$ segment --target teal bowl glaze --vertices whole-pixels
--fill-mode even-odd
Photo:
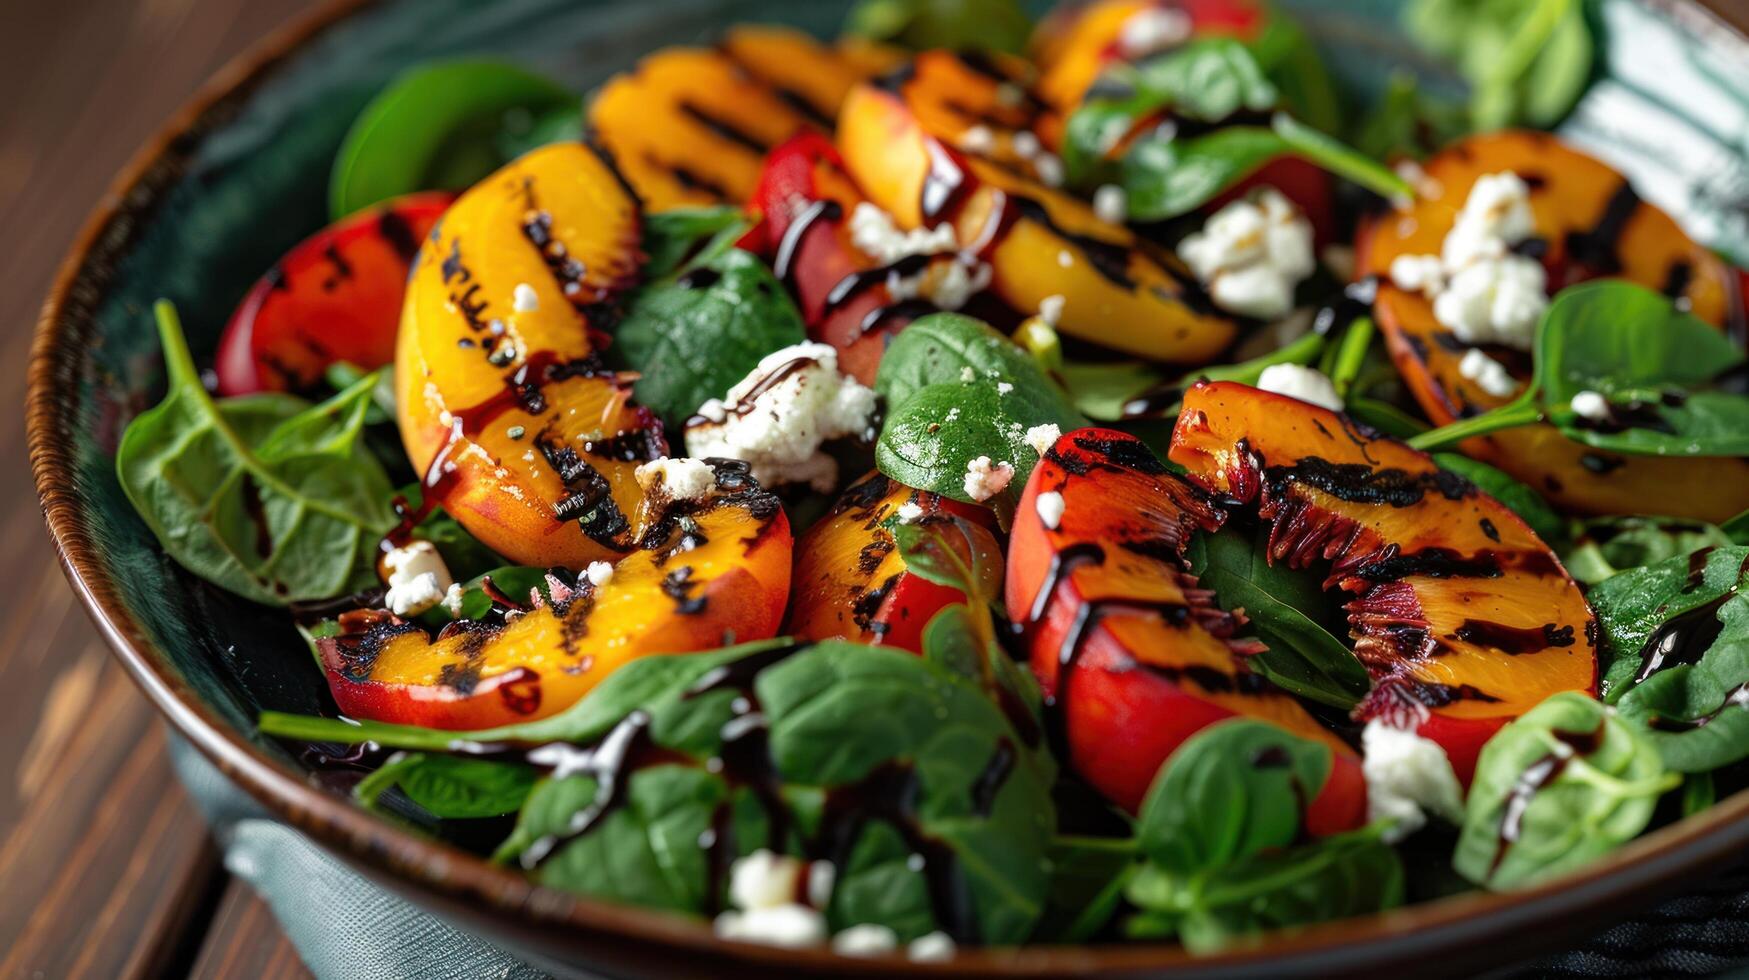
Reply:
[[[196,354],[210,353],[228,313],[260,273],[325,220],[329,165],[347,127],[369,98],[403,68],[430,59],[464,54],[509,57],[583,90],[663,44],[701,41],[736,20],[784,21],[824,34],[836,30],[847,2],[732,0],[341,0],[277,35],[224,71],[126,170],[68,258],[43,313],[32,354],[28,421],[31,459],[47,522],[70,580],[120,659],[173,725],[232,779],[276,814],[387,887],[555,972],[680,976],[937,972],[939,965],[839,960],[820,951],[787,951],[722,943],[701,924],[545,890],[446,843],[422,837],[356,809],[293,754],[255,732],[254,719],[262,709],[311,712],[329,705],[323,681],[286,616],[200,585],[165,556],[116,484],[113,456],[122,428],[163,393],[162,363],[148,309],[161,296],[178,304]],[[1749,847],[1749,794],[1741,794],[1698,816],[1650,835],[1578,875],[1511,895],[1467,895],[1294,934],[1214,957],[1195,958],[1174,947],[1145,945],[965,952],[949,967],[958,974],[1309,976],[1412,968],[1422,974],[1460,973],[1521,958],[1587,934],[1723,865]],[[1606,0],[1597,10],[1606,45],[1594,86],[1559,131],[1619,167],[1700,238],[1741,262],[1749,253],[1749,42],[1700,7],[1675,0]],[[1391,0],[1290,0],[1348,85],[1379,86],[1393,64],[1436,74],[1394,41]]]

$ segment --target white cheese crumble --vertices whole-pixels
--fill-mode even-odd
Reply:
[[[1592,421],[1603,421],[1610,416],[1609,402],[1600,392],[1585,390],[1574,395],[1570,401],[1570,408],[1575,414]]]
[[[1334,411],[1342,411],[1345,406],[1329,378],[1315,369],[1295,364],[1274,364],[1264,369],[1256,385],[1259,389],[1287,396]]]
[[[1504,398],[1513,395],[1519,388],[1519,382],[1511,376],[1506,367],[1479,349],[1473,348],[1467,351],[1459,363],[1459,372],[1465,378],[1475,383],[1484,391],[1492,396]]]
[[[613,578],[615,569],[611,563],[604,561],[595,561],[588,564],[585,575],[588,581],[596,588],[600,588],[608,584]]]
[[[1059,526],[1065,510],[1065,500],[1060,492],[1048,491],[1037,495],[1035,499],[1035,507],[1038,515],[1047,529],[1056,530]]]
[[[1007,462],[993,463],[989,456],[980,456],[968,462],[963,487],[966,495],[976,501],[985,501],[1002,492],[1011,482],[1015,472],[1013,466]]]
[[[1106,184],[1098,187],[1093,194],[1092,205],[1097,217],[1112,224],[1124,224],[1127,220],[1127,193],[1121,185]]]
[[[430,541],[414,540],[405,545],[394,548],[383,557],[382,566],[387,575],[385,583],[388,587],[384,604],[394,615],[402,617],[416,615],[444,601],[446,594],[455,583],[440,554]]]
[[[871,203],[862,202],[854,209],[850,222],[852,241],[856,248],[883,265],[890,266],[909,256],[952,256],[948,261],[933,262],[912,276],[902,276],[895,270],[889,271],[885,284],[892,300],[901,301],[923,297],[942,310],[959,310],[975,295],[988,287],[993,279],[993,267],[972,255],[960,252],[953,224],[944,222],[933,228],[901,232],[889,214]]]
[[[805,905],[791,903],[773,907],[724,912],[718,915],[713,924],[716,935],[725,939],[790,948],[799,948],[817,945],[825,940],[828,926],[822,913]]]
[[[1050,450],[1061,437],[1061,431],[1058,425],[1050,423],[1045,423],[1029,428],[1025,433],[1024,440],[1041,458]]]
[[[888,213],[872,203],[860,202],[853,211],[850,222],[852,243],[857,249],[884,265],[889,265],[912,255],[933,255],[958,251],[959,247],[954,227],[946,222],[932,229],[920,228],[905,232],[900,231]]]
[[[1066,303],[1066,296],[1059,294],[1054,294],[1041,300],[1038,309],[1038,317],[1048,325],[1054,327],[1059,325]]]
[[[794,948],[816,945],[825,941],[829,930],[820,908],[829,900],[834,874],[833,866],[825,862],[810,862],[762,849],[734,861],[730,874],[729,901],[736,909],[721,913],[713,922],[715,933],[722,938]]]
[[[1209,219],[1202,230],[1186,237],[1178,246],[1178,255],[1208,289],[1214,304],[1231,312],[1264,319],[1283,317],[1293,309],[1294,287],[1316,269],[1312,227],[1295,205],[1273,188],[1266,187],[1224,207]]]
[[[945,932],[935,931],[927,934],[911,942],[906,949],[909,960],[923,962],[945,961],[952,958],[956,949],[954,941]]]
[[[662,457],[639,466],[634,473],[639,486],[649,493],[657,488],[672,501],[698,500],[706,496],[715,488],[715,472],[709,464],[698,458],[676,458]],[[723,455],[702,453],[698,455]]]
[[[833,952],[846,956],[862,956],[877,955],[895,950],[898,945],[897,935],[889,926],[873,923],[864,923],[851,926],[839,932],[832,938],[831,945]]]
[[[987,126],[982,124],[976,124],[963,131],[958,141],[960,148],[975,154],[988,154],[994,150],[995,142],[993,131]]]
[[[914,501],[906,501],[896,510],[896,520],[902,524],[915,524],[925,515],[922,507]]]
[[[961,367],[960,376],[961,383],[971,383],[975,381],[977,377],[976,372],[969,364]]]
[[[452,582],[446,591],[441,604],[445,610],[454,618],[460,618],[462,614],[462,606],[465,595],[465,589],[458,583]]]
[[[734,861],[731,869],[729,895],[732,904],[744,910],[773,907],[795,901],[807,868],[807,863],[797,858],[764,849],[759,849]]]
[[[829,345],[807,342],[767,354],[747,377],[733,386],[723,400],[711,399],[697,411],[700,418],[686,429],[686,444],[691,455],[745,460],[756,480],[768,487],[790,483],[807,483],[820,492],[829,492],[837,481],[837,463],[820,448],[826,441],[847,437],[872,438],[871,422],[877,407],[876,392],[839,371],[836,351]]]
[[[1125,20],[1120,28],[1117,43],[1119,51],[1125,60],[1135,60],[1183,43],[1192,36],[1193,24],[1189,15],[1178,9],[1158,7],[1148,7],[1134,14]]]
[[[514,311],[520,313],[538,312],[539,306],[538,295],[532,286],[527,283],[519,283],[514,287],[512,307]]]
[[[1440,255],[1403,255],[1393,259],[1389,272],[1394,286],[1424,295],[1433,302],[1435,318],[1466,344],[1495,343],[1528,350],[1534,339],[1536,327],[1548,305],[1546,273],[1540,262],[1511,252],[1511,246],[1535,234],[1528,186],[1514,173],[1504,172],[1480,177],[1473,186],[1459,216],[1443,242]]]
[[[1464,815],[1463,792],[1445,751],[1439,744],[1379,718],[1369,721],[1362,733],[1363,773],[1367,786],[1369,820],[1389,820],[1393,823],[1384,838],[1393,844],[1425,826],[1428,812],[1454,824],[1461,823]]]
[[[1005,395],[1012,392],[1014,390],[1014,386],[1010,383],[1006,382],[999,382],[997,385],[997,391],[999,395]]]

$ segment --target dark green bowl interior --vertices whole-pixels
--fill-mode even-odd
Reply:
[[[112,267],[92,274],[94,321],[68,334],[90,342],[54,353],[79,386],[60,398],[76,403],[69,427],[78,515],[129,613],[156,645],[148,651],[239,732],[252,733],[258,710],[316,711],[328,704],[322,679],[285,615],[206,588],[167,559],[121,493],[113,472],[113,449],[127,420],[157,400],[162,390],[161,359],[148,311],[153,300],[165,296],[178,303],[196,353],[210,352],[230,311],[252,282],[294,243],[324,223],[328,172],[335,149],[360,107],[398,71],[424,60],[470,53],[509,57],[572,84],[580,92],[662,44],[705,41],[715,29],[738,20],[784,21],[830,35],[848,4],[816,0],[594,0],[397,0],[369,6],[324,30],[270,69],[244,99],[219,102],[220,120],[170,148],[189,160],[157,202],[148,204]],[[1608,0],[1599,13],[1609,43],[1598,81],[1562,132],[1629,171],[1650,198],[1672,211],[1703,239],[1738,257],[1749,257],[1749,44],[1700,10],[1651,0]],[[1357,0],[1345,4],[1293,0],[1344,82],[1363,88],[1378,86],[1394,62],[1414,63],[1390,34],[1393,0]]]

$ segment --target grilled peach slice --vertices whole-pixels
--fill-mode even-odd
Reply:
[[[634,522],[643,496],[633,474],[638,463],[667,453],[660,422],[630,400],[631,381],[600,368],[600,325],[639,273],[641,219],[637,204],[605,160],[581,144],[557,144],[534,150],[465,192],[427,239],[414,263],[397,344],[396,379],[400,432],[412,464],[425,473],[425,497],[437,501],[486,545],[520,565],[578,567],[630,551],[644,530]]]
[[[1039,24],[1032,42],[1034,60],[1043,74],[1037,88],[1039,96],[1065,114],[1078,105],[1104,69],[1117,60],[1127,60],[1150,52],[1125,50],[1125,33],[1134,33],[1139,19],[1176,13],[1184,16],[1195,34],[1221,34],[1249,40],[1261,32],[1267,17],[1261,8],[1245,0],[1096,0],[1090,3],[1063,6]]]
[[[318,641],[318,647],[336,703],[348,716],[452,730],[478,729],[553,715],[574,703],[619,666],[642,655],[693,651],[775,635],[790,583],[791,535],[778,500],[755,486],[742,468],[718,467],[716,494],[702,502],[650,504],[656,512],[638,549],[619,561],[606,584],[554,585],[553,600],[523,611],[499,609],[490,621],[456,622],[433,638],[416,625],[385,618],[364,631]]]
[[[1115,431],[1091,428],[1064,434],[1033,471],[1017,511],[1008,554],[1006,596],[1010,617],[1025,630],[1025,646],[1071,763],[1086,781],[1117,805],[1135,811],[1159,768],[1180,744],[1207,725],[1238,715],[1264,720],[1330,747],[1335,759],[1330,780],[1308,809],[1307,828],[1320,835],[1350,829],[1365,820],[1365,787],[1355,752],[1316,722],[1297,701],[1248,668],[1231,638],[1243,619],[1220,609],[1184,568],[1184,549],[1193,534],[1218,528],[1224,516],[1201,490],[1169,471],[1137,438]],[[1048,524],[1037,502],[1047,492],[1062,496],[1061,515]]]
[[[410,265],[429,231],[454,198],[448,192],[428,192],[404,196],[348,217],[298,244],[249,291],[225,328],[215,360],[219,394],[229,396],[268,390],[304,390],[319,384],[327,367],[342,360],[369,370],[393,363],[396,337]]]
[[[1363,226],[1357,246],[1359,274],[1380,277],[1375,314],[1397,367],[1430,420],[1441,425],[1506,402],[1462,375],[1459,364],[1468,347],[1437,321],[1427,298],[1392,286],[1388,272],[1393,259],[1405,254],[1438,254],[1473,184],[1482,176],[1512,170],[1527,183],[1551,290],[1594,276],[1618,276],[1685,299],[1698,317],[1719,325],[1728,317],[1736,287],[1733,272],[1712,253],[1690,240],[1668,216],[1639,197],[1623,177],[1604,164],[1541,132],[1513,131],[1471,137],[1444,150],[1426,163],[1429,190],[1408,210],[1386,214]],[[1550,426],[1532,426],[1471,440],[1463,448],[1545,493],[1558,506],[1581,513],[1653,513],[1721,522],[1749,506],[1749,462],[1736,458],[1683,459],[1612,455],[1570,441]],[[1511,351],[1489,351],[1523,378],[1528,376],[1529,358]]]
[[[840,118],[839,146],[850,172],[867,195],[905,229],[951,222],[963,246],[993,264],[993,292],[1016,311],[1031,312],[1053,294],[1065,298],[1058,329],[1073,336],[1155,360],[1195,364],[1214,358],[1229,343],[1236,329],[1229,319],[1201,311],[1182,280],[1140,248],[1127,230],[1102,221],[1083,203],[988,162],[967,157],[928,130],[900,94],[865,83],[851,90]]]
[[[909,573],[891,532],[882,525],[909,501],[921,509],[920,523],[950,515],[987,525],[990,511],[905,486],[873,472],[842,493],[827,516],[808,530],[799,541],[788,633],[811,640],[836,637],[920,652],[922,630],[936,613],[950,604],[964,601],[963,593]]]
[[[761,81],[821,130],[828,131],[834,126],[839,107],[853,85],[899,65],[903,60],[903,52],[870,42],[857,42],[847,39],[835,47],[827,47],[809,35],[793,29],[768,25],[741,25],[726,32],[718,49],[749,75]]]
[[[1358,711],[1363,718],[1387,716],[1444,746],[1460,778],[1468,782],[1483,742],[1502,726],[1557,691],[1597,692],[1595,623],[1583,595],[1555,556],[1513,512],[1457,475],[1441,470],[1424,454],[1359,427],[1345,416],[1236,383],[1199,383],[1187,391],[1169,455],[1200,485],[1234,507],[1256,506],[1260,518],[1271,523],[1269,560],[1299,568],[1330,561],[1328,584],[1355,596],[1348,606],[1356,653],[1374,678],[1374,689]]]
[[[907,70],[883,79],[884,88],[902,98],[925,132],[940,140],[1048,184],[1061,181],[1061,175],[1049,172],[1055,160],[1037,152],[1040,147],[1056,148],[1061,142],[1064,117],[1032,93],[1033,75],[1030,65],[1019,59],[996,53],[932,50],[915,54]]]

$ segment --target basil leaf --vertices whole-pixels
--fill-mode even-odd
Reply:
[[[1223,609],[1243,609],[1255,633],[1269,649],[1248,659],[1251,666],[1280,687],[1299,696],[1345,710],[1351,709],[1370,691],[1370,677],[1349,646],[1321,624],[1341,622],[1340,606],[1325,593],[1315,576],[1270,564],[1263,558],[1268,534],[1262,531],[1256,539],[1232,529],[1196,535],[1186,554],[1201,585],[1214,591]]]
[[[1579,523],[1573,544],[1562,553],[1562,561],[1575,580],[1587,585],[1595,585],[1623,571],[1655,564],[1705,548],[1729,545],[1733,542],[1721,529],[1704,522],[1656,516],[1599,517]]]
[[[610,351],[621,365],[641,373],[634,389],[637,399],[671,424],[679,424],[707,399],[721,396],[754,369],[766,354],[807,340],[800,315],[769,269],[757,257],[735,248],[702,260],[678,280],[652,283],[633,294]]]
[[[529,796],[537,780],[536,772],[526,765],[445,755],[405,754],[393,758],[354,787],[354,797],[365,806],[374,806],[389,787],[397,787],[418,805],[434,816],[444,819],[489,818],[517,812]]]
[[[1647,648],[1655,633],[1672,620],[1705,616],[1737,591],[1744,579],[1744,565],[1749,562],[1749,547],[1729,546],[1696,552],[1694,557],[1678,557],[1616,575],[1590,590],[1587,596],[1599,623],[1598,649],[1602,674],[1602,692],[1605,702],[1616,703],[1634,686],[1638,677],[1651,675],[1658,664],[1646,664]]]
[[[1557,548],[1568,539],[1567,523],[1542,496],[1527,485],[1491,465],[1460,454],[1447,452],[1433,454],[1435,461],[1441,468],[1462,476],[1514,512],[1546,543]]]
[[[1193,953],[1211,953],[1242,942],[1255,942],[1261,932],[1312,924],[1381,911],[1402,904],[1405,893],[1404,869],[1394,849],[1383,842],[1379,827],[1373,826],[1294,848],[1261,853],[1209,873],[1187,877],[1170,873],[1154,865],[1143,866],[1130,881],[1125,895],[1144,912],[1129,923],[1125,931],[1133,938],[1161,938],[1175,936]]]
[[[1290,846],[1301,834],[1305,805],[1321,791],[1332,766],[1331,749],[1264,722],[1235,718],[1212,725],[1196,733],[1171,754],[1152,784],[1138,817],[1137,840],[1141,853],[1159,870],[1176,875],[1187,875],[1227,866],[1269,849]]]
[[[392,491],[380,463],[364,448],[361,438],[376,379],[370,376],[325,402],[286,416],[290,400],[250,398],[229,413],[205,393],[172,306],[162,301],[155,308],[168,377],[165,401],[134,419],[124,432],[116,457],[117,477],[129,499],[171,558],[210,583],[268,606],[329,598],[373,581],[376,544],[396,521],[388,504]]]
[[[1681,781],[1666,770],[1658,752],[1645,735],[1599,702],[1575,691],[1555,694],[1495,734],[1483,748],[1468,797],[1465,819],[1453,860],[1454,868],[1472,882],[1493,890],[1504,890],[1550,878],[1584,865],[1637,836],[1648,825],[1659,797]]]
[[[1136,843],[1128,838],[1060,836],[1053,840],[1049,858],[1052,874],[1048,901],[1037,932],[1030,939],[1037,943],[1076,944],[1088,942],[1114,917],[1122,902],[1124,890],[1136,869]]]
[[[651,281],[667,278],[702,260],[713,258],[733,245],[752,223],[742,209],[726,206],[680,208],[645,214],[642,240],[647,259],[643,274]]]
[[[847,16],[843,33],[899,45],[914,50],[947,49],[981,49],[1022,54],[1032,31],[1032,20],[1022,5],[1014,0],[860,0]]]
[[[330,183],[330,216],[337,220],[369,206],[409,192],[435,189],[464,190],[509,161],[497,148],[497,133],[531,128],[530,118],[568,110],[581,119],[580,98],[555,83],[507,63],[470,60],[419,65],[401,76],[369,103],[353,124],[336,155]]]

